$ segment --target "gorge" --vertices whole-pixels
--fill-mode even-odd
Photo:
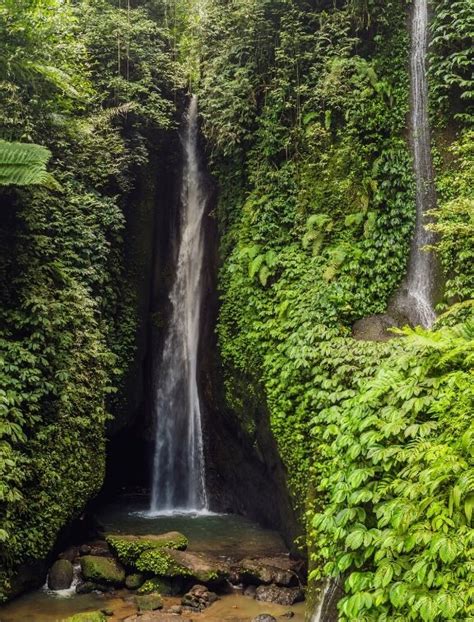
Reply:
[[[145,0],[115,1],[6,0],[0,9],[0,280],[3,295],[0,310],[0,621],[72,622],[201,620],[205,622],[269,622],[291,616],[296,622],[462,620],[471,617],[473,480],[473,319],[474,101],[472,38],[474,19],[470,0],[234,0]]]

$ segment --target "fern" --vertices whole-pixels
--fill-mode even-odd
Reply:
[[[51,152],[45,147],[35,144],[29,144],[0,140],[0,186],[11,185],[21,186],[36,185],[47,185],[51,186],[53,179],[51,175],[46,171],[46,166],[51,156]]]

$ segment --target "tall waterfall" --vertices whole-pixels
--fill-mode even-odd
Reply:
[[[427,212],[436,206],[431,148],[428,102],[427,61],[429,19],[428,18],[428,0],[414,0],[412,21],[411,66],[411,137],[416,183],[416,221],[415,232],[412,240],[408,272],[405,280],[396,298],[395,305],[414,325],[431,326],[436,318],[433,306],[436,270],[436,260],[432,251],[423,251],[424,246],[434,243],[434,234],[425,228]]]
[[[197,382],[197,366],[202,300],[202,274],[204,255],[203,221],[207,199],[198,151],[198,102],[196,97],[192,97],[185,118],[185,126],[182,138],[184,160],[181,195],[181,233],[175,278],[170,295],[171,307],[171,316],[164,342],[162,358],[157,370],[154,410],[156,433],[151,504],[151,513],[179,511],[192,512],[205,510],[207,506],[201,413]]]

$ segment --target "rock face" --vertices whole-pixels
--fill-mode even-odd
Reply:
[[[214,603],[218,598],[216,594],[208,590],[205,586],[200,585],[196,585],[182,598],[182,605],[185,607],[199,612],[202,611]]]
[[[379,314],[363,318],[355,322],[352,329],[352,334],[354,339],[364,341],[384,342],[388,341],[396,336],[389,330],[392,328],[397,327],[397,321],[388,315]]]
[[[125,578],[125,570],[115,559],[89,555],[81,557],[81,569],[84,579],[89,582],[120,587],[124,584]]]
[[[71,585],[73,578],[73,567],[71,562],[66,559],[60,559],[55,562],[51,568],[48,575],[48,587],[53,590],[59,590],[68,589]]]
[[[276,556],[278,557],[265,558],[245,559],[240,562],[238,566],[237,571],[241,579],[244,583],[269,584],[275,584],[281,586],[289,586],[298,584],[298,578],[299,562],[295,562],[286,556]]]
[[[294,588],[280,587],[272,584],[268,586],[259,586],[256,591],[256,599],[263,602],[268,602],[286,606],[290,606],[297,602],[304,600],[304,595],[303,590],[298,587]]]

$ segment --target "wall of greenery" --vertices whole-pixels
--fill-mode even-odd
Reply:
[[[125,227],[124,208],[138,170],[148,163],[148,137],[175,126],[174,92],[182,85],[182,74],[172,55],[169,33],[161,26],[164,8],[159,2],[127,7],[109,1],[64,3],[57,0],[6,0],[0,9],[0,128],[0,139],[25,143],[40,143],[52,152],[48,187],[0,187],[0,287],[2,291],[1,326],[0,439],[0,599],[22,587],[14,574],[19,566],[47,557],[61,528],[80,512],[102,485],[105,459],[105,428],[133,353],[137,319],[133,288],[124,261]]]
[[[240,0],[229,12],[225,2],[213,1],[203,26],[201,104],[211,163],[220,188],[218,212],[221,240],[219,341],[229,402],[250,436],[254,429],[246,409],[250,395],[269,414],[295,503],[307,527],[307,540],[313,567],[311,579],[338,578],[346,594],[339,603],[341,620],[418,620],[465,619],[472,614],[469,552],[472,546],[472,425],[468,415],[473,403],[472,362],[473,234],[472,50],[466,35],[473,30],[469,2],[433,2],[430,83],[439,200],[432,226],[439,234],[437,248],[444,275],[443,315],[434,331],[407,331],[387,344],[353,340],[350,330],[357,319],[384,313],[406,270],[415,212],[412,168],[407,131],[409,103],[409,2],[395,0],[388,2],[257,2]]]

